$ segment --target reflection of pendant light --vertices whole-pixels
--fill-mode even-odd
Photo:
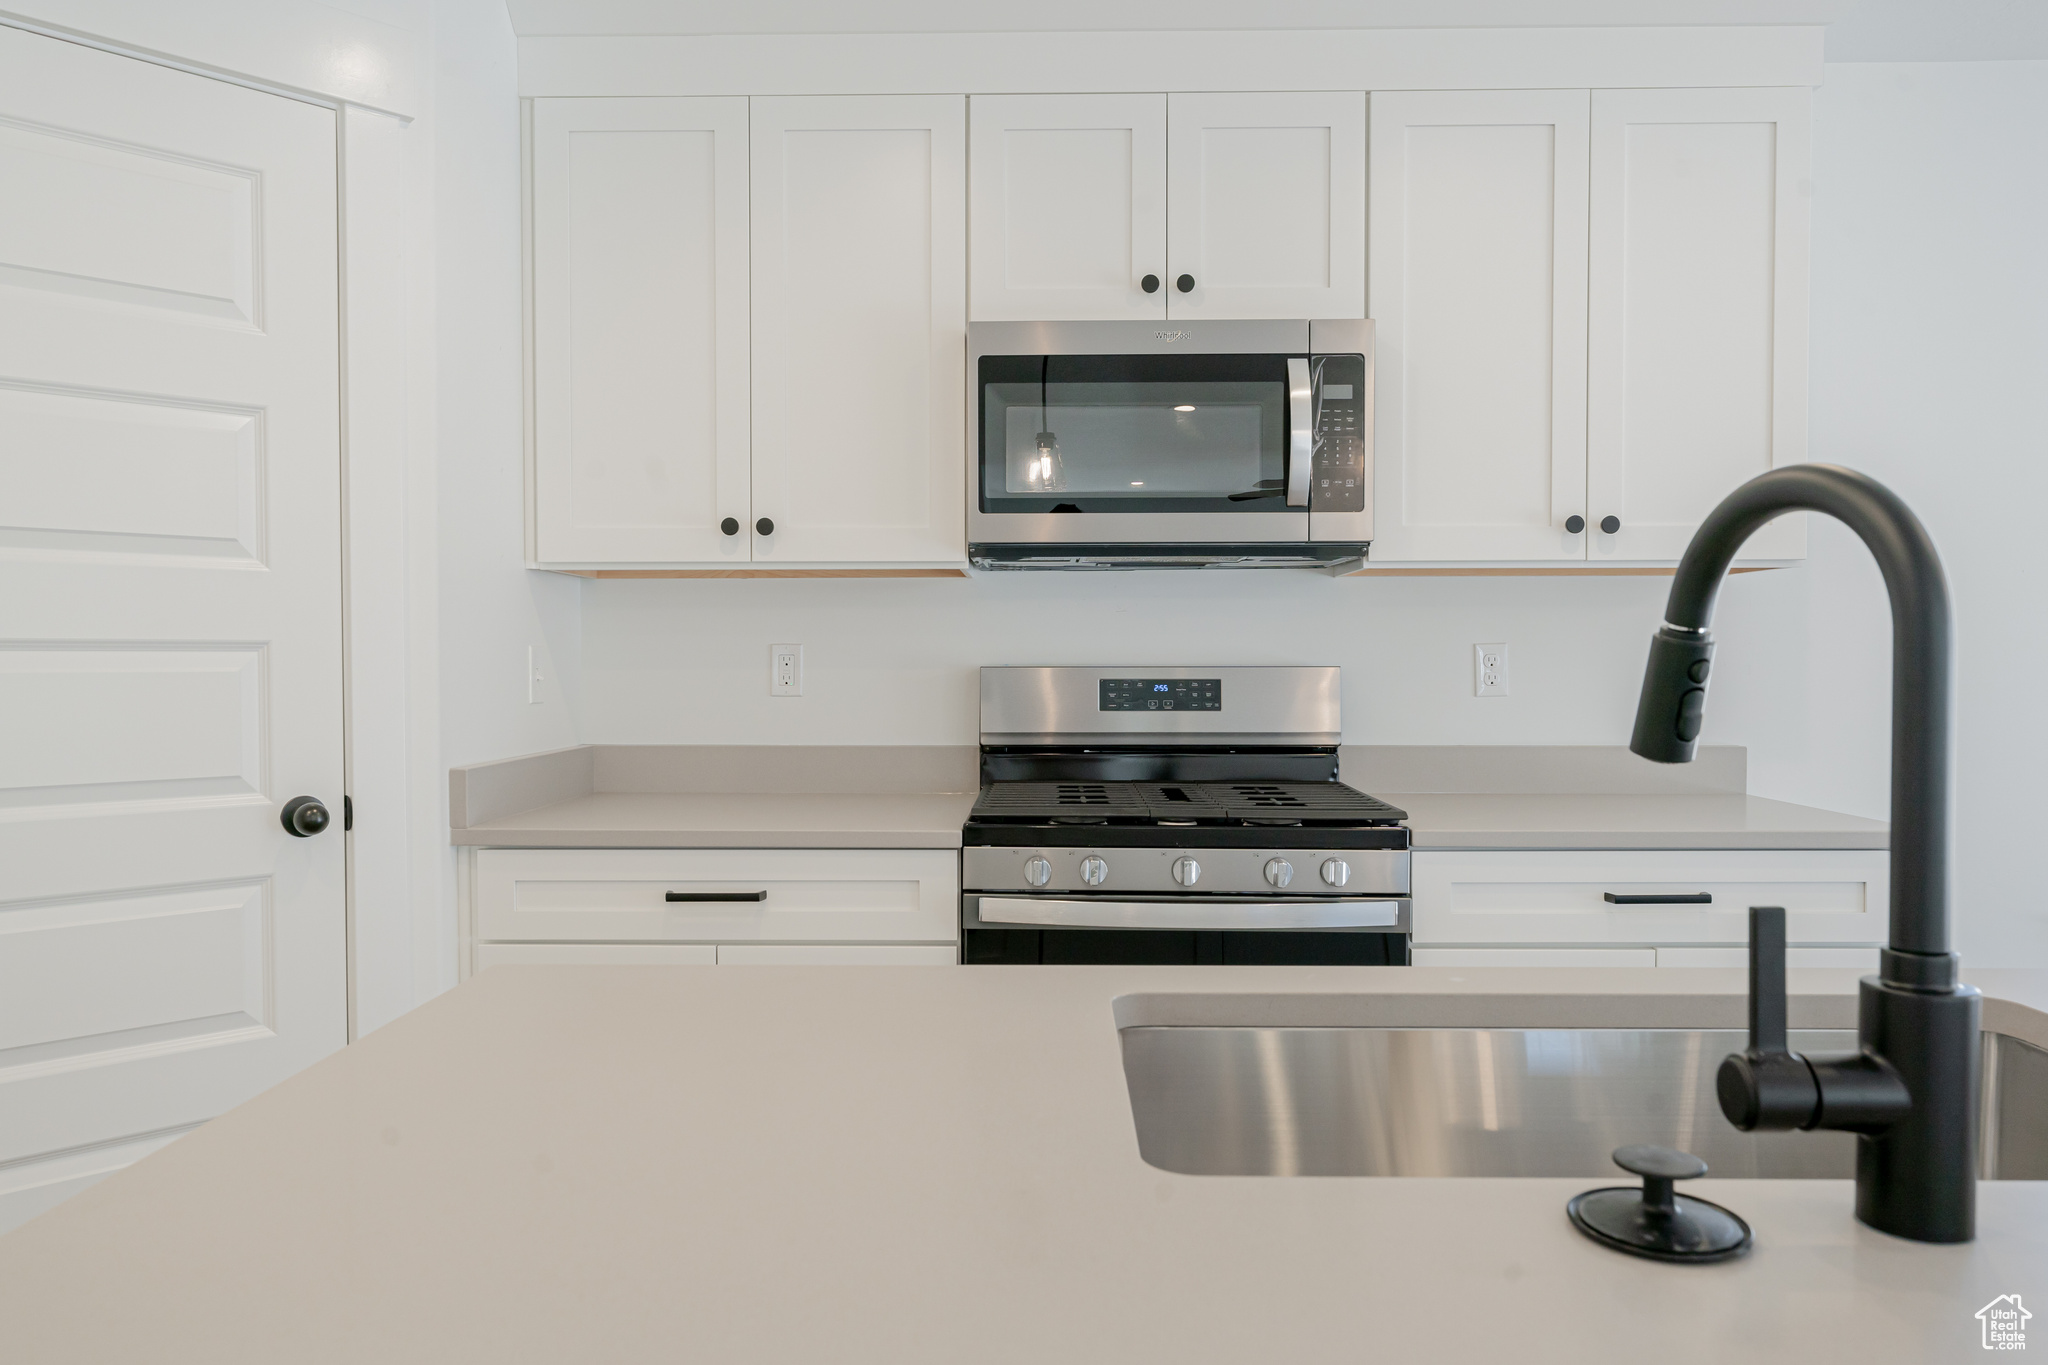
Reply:
[[[1049,492],[1065,490],[1066,485],[1057,436],[1049,429],[1047,403],[1049,355],[1042,358],[1041,381],[1041,430],[1037,433],[1035,451],[1027,467],[1025,480],[1028,490]]]

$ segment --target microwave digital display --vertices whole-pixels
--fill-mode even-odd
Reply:
[[[1220,679],[1100,679],[1098,711],[1221,711]]]

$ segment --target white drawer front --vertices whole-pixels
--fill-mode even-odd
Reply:
[[[958,856],[946,850],[483,850],[477,854],[475,892],[476,937],[480,940],[599,941],[708,943],[751,940],[832,942],[869,940],[952,943],[958,938]],[[756,895],[761,899],[668,901],[667,896]]]
[[[1787,966],[1791,969],[1851,969],[1869,972],[1878,971],[1880,948],[1872,947],[1791,947],[1787,949]],[[1743,969],[1747,967],[1747,951],[1746,947],[1661,947],[1656,950],[1657,966],[1664,967],[1727,968]]]
[[[1647,948],[1418,948],[1412,951],[1413,965],[1425,967],[1652,967],[1657,965],[1656,950]]]
[[[479,943],[475,949],[475,969],[480,972],[496,965],[714,965],[717,948],[708,944],[514,943]]]
[[[1882,850],[1842,851],[1676,851],[1415,853],[1413,864],[1415,942],[1422,945],[1487,944],[1747,944],[1747,910],[1754,905],[1785,906],[1790,943],[1824,945],[1881,943],[1887,933],[1888,855]],[[1708,904],[1616,904],[1605,897],[1701,895],[1712,897]]]
[[[721,966],[740,965],[798,966],[819,965],[956,965],[958,951],[950,945],[898,944],[805,944],[747,943],[718,945],[717,960]]]

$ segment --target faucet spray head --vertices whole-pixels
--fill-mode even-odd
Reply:
[[[1664,763],[1690,762],[1694,757],[1703,717],[1707,681],[1714,647],[1709,632],[1666,624],[1653,636],[1630,746],[1632,752],[1652,761]]]

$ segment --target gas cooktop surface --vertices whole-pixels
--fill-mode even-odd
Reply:
[[[1407,817],[1404,811],[1335,781],[1169,781],[1001,780],[985,785],[969,818],[976,824],[1177,827],[1353,827],[1394,825]]]

